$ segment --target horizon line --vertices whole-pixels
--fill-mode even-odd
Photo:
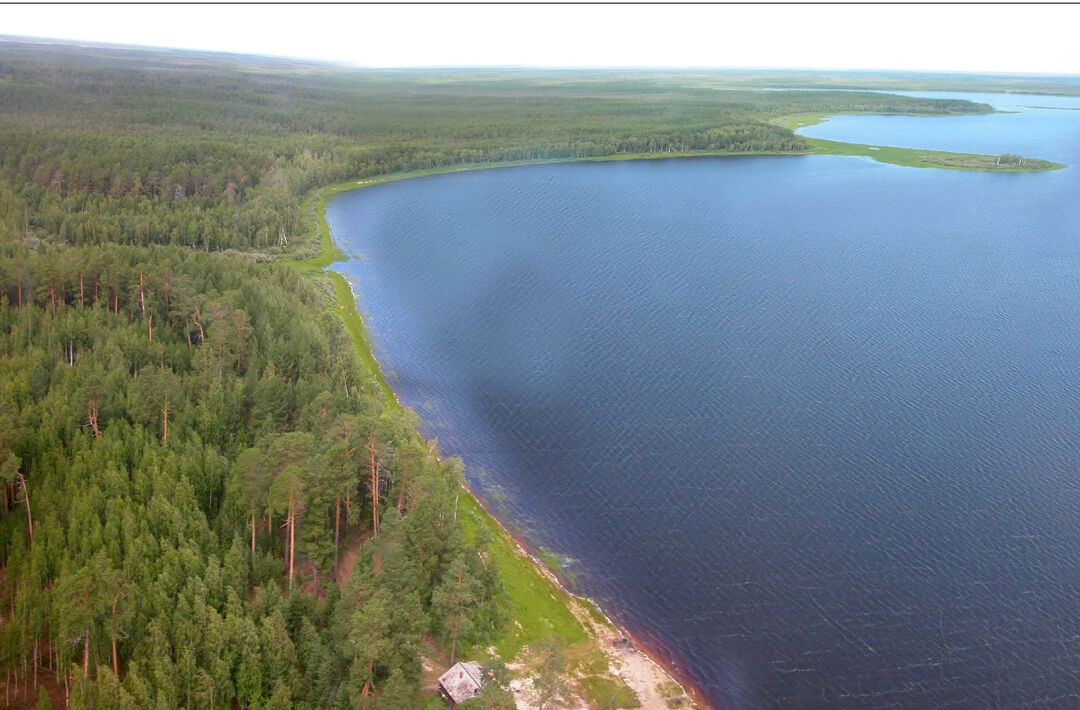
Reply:
[[[972,76],[1019,77],[1051,77],[1080,80],[1080,72],[1072,73],[1040,72],[1004,70],[930,69],[910,69],[891,67],[815,67],[782,65],[764,66],[677,65],[548,65],[526,64],[464,64],[378,65],[362,64],[319,58],[272,54],[262,54],[232,50],[213,49],[118,43],[95,40],[27,35],[14,35],[0,34],[0,42],[40,43],[74,47],[87,46],[104,49],[117,49],[164,53],[181,52],[204,55],[300,62],[345,69],[379,71],[472,70],[582,71],[635,71],[786,72],[823,73],[827,72],[866,73],[891,73],[933,75],[938,74]]]

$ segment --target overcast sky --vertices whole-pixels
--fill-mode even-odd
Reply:
[[[178,5],[6,6],[0,12],[0,34],[322,59],[358,66],[377,67],[441,66],[834,68],[1080,74],[1080,52],[1075,48],[1080,9],[1079,5],[808,5],[804,6],[582,5],[243,6]]]

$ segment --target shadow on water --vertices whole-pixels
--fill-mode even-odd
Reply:
[[[727,707],[1019,706],[1073,693],[1080,683],[1080,617],[1075,613],[1080,525],[1075,464],[1080,458],[1080,247],[1078,170],[1013,176],[903,168],[857,158],[808,156],[556,165],[465,173],[367,188],[335,199],[327,214],[337,241],[365,258],[345,263],[400,397],[426,417],[426,434],[487,477],[472,480],[482,497],[492,495],[531,545],[572,557],[582,590],[685,670],[715,704]],[[991,153],[1001,150],[1080,165],[1080,112],[1024,109],[1029,97],[1008,96],[1021,113],[947,118],[840,116],[806,133],[839,140]]]

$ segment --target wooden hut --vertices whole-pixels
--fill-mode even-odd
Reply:
[[[455,708],[458,703],[477,696],[481,693],[483,683],[480,666],[474,662],[463,663],[458,662],[439,678],[439,684],[441,692],[448,701],[451,708]]]

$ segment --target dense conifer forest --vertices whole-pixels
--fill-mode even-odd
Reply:
[[[7,249],[0,266],[4,288],[0,457],[3,461],[4,651],[8,693],[58,680],[70,707],[293,707],[345,707],[379,687],[407,706],[418,676],[421,638],[429,633],[442,638],[441,619],[464,606],[478,633],[494,623],[496,579],[452,523],[453,494],[462,473],[458,463],[442,463],[416,439],[411,421],[381,410],[373,385],[359,368],[347,335],[304,278],[287,270],[170,247],[136,248],[122,246]],[[469,597],[446,599],[463,578],[471,585]]]
[[[990,109],[960,101],[934,101],[866,92],[725,90],[716,86],[723,78],[674,75],[616,75],[575,72],[359,72],[312,65],[177,53],[149,53],[4,42],[0,47],[0,206],[7,217],[72,244],[170,244],[212,251],[227,249],[281,251],[310,229],[298,199],[316,186],[388,173],[502,161],[592,157],[631,153],[687,153],[697,151],[806,151],[810,145],[769,119],[805,112],[961,112]]]
[[[432,650],[482,643],[507,623],[499,576],[482,539],[466,540],[454,515],[463,466],[419,439],[411,416],[386,406],[374,375],[362,366],[324,283],[273,261],[318,252],[316,215],[304,210],[304,197],[322,185],[396,172],[505,161],[704,151],[804,152],[808,144],[772,120],[795,112],[985,112],[986,106],[857,92],[726,90],[718,77],[574,72],[367,72],[281,60],[0,41],[0,668],[5,706],[48,708],[410,708],[420,706],[421,659]],[[506,706],[496,687],[485,706]]]

